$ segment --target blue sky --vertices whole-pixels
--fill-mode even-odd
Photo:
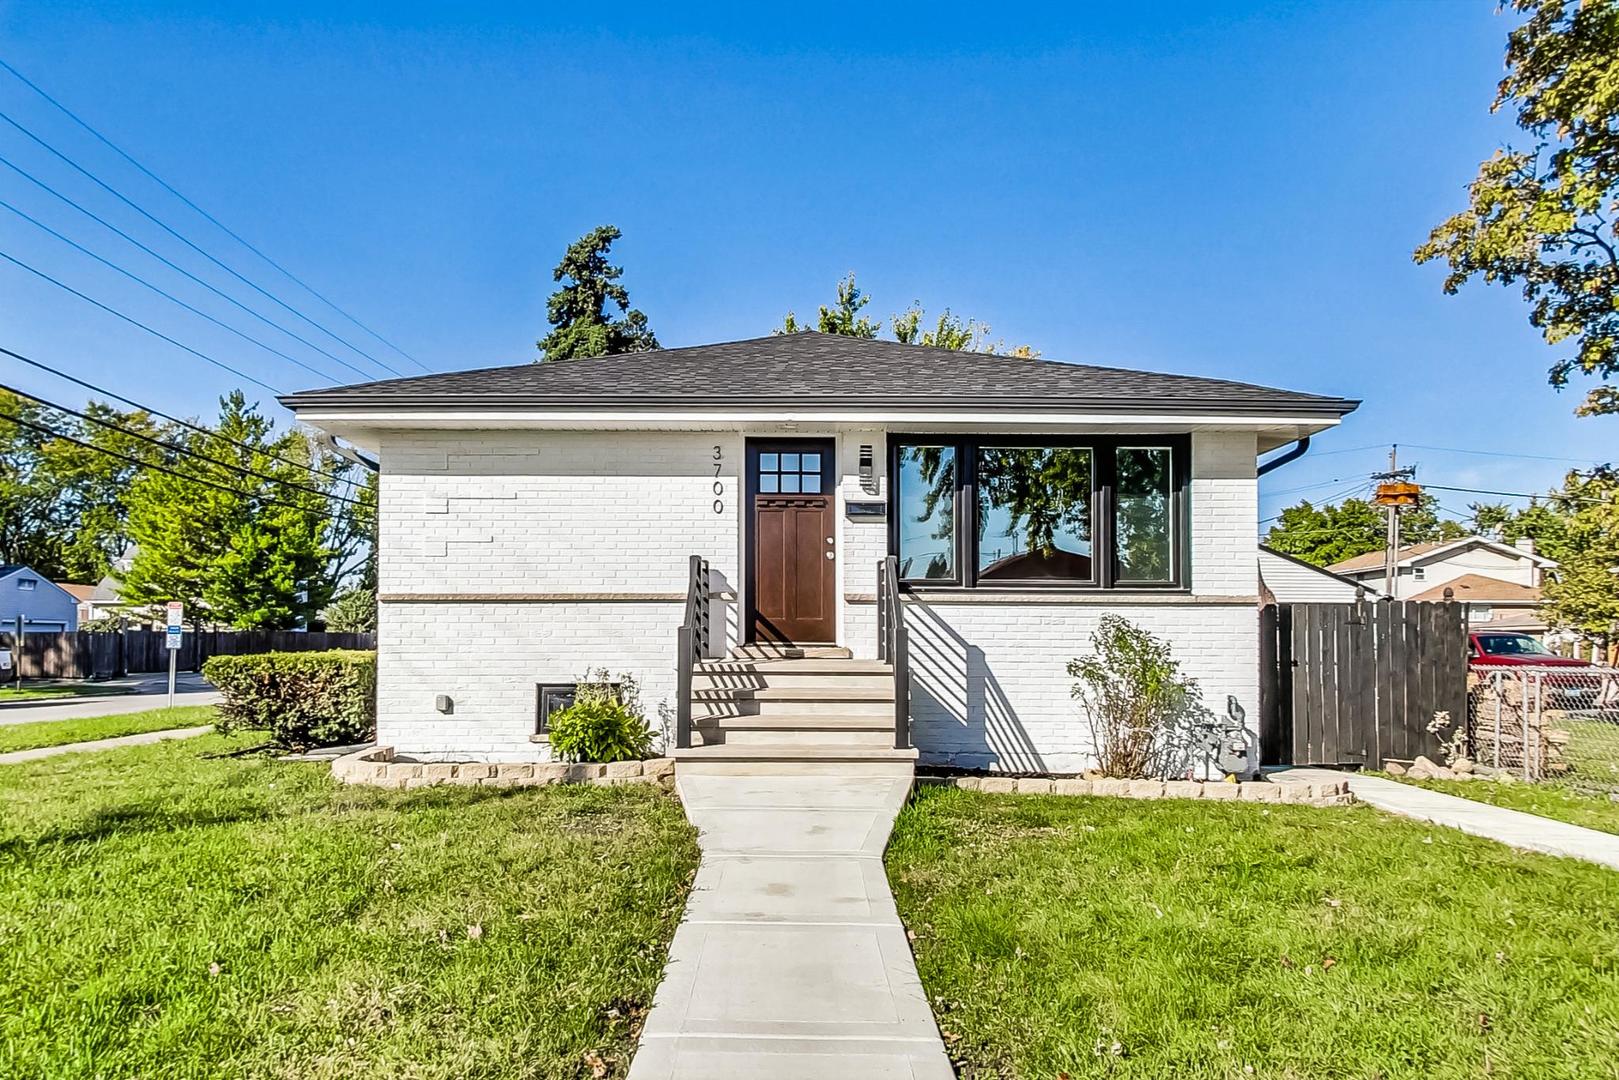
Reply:
[[[1483,3],[1216,5],[1024,9],[978,4],[781,12],[760,4],[675,13],[676,5],[462,7],[454,12],[405,5],[211,6],[208,16],[157,3],[0,3],[0,55],[243,236],[434,369],[530,360],[561,248],[598,222],[619,225],[626,284],[665,345],[763,334],[790,308],[811,313],[851,268],[883,317],[915,301],[985,320],[1008,343],[1029,343],[1051,358],[1201,374],[1363,398],[1366,404],[1306,458],[1267,477],[1262,512],[1355,487],[1398,440],[1427,483],[1523,490],[1545,488],[1572,463],[1613,457],[1614,419],[1574,419],[1576,396],[1544,385],[1551,360],[1512,292],[1479,287],[1445,298],[1437,267],[1415,267],[1408,256],[1432,225],[1461,206],[1466,180],[1510,126],[1487,112],[1510,22]],[[206,415],[236,380],[5,264],[0,264],[0,342],[162,407]],[[402,371],[413,368],[231,243],[1,71],[0,108],[235,268]],[[286,391],[326,383],[172,306],[0,209],[0,249]],[[342,377],[353,375],[227,306],[0,167],[0,197],[201,308]],[[318,334],[239,286],[2,123],[0,153],[189,269],[314,339]],[[7,364],[6,382],[71,402],[72,388]],[[1416,445],[1527,455],[1495,458]],[[1476,496],[1439,493],[1457,511]]]

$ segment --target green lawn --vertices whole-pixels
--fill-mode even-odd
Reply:
[[[901,816],[886,859],[902,915],[911,931],[922,979],[963,1077],[1343,1077],[1348,1078],[1613,1077],[1619,1060],[1619,874],[1587,864],[1516,852],[1454,831],[1391,818],[1365,807],[1322,810],[1298,806],[994,795],[924,788]]]
[[[1518,810],[1606,832],[1619,834],[1619,803],[1607,793],[1578,788],[1572,784],[1558,781],[1539,783],[1503,783],[1487,780],[1460,781],[1446,780],[1414,781],[1404,776],[1393,779],[1432,790],[1514,810]]]
[[[17,689],[14,682],[9,681],[0,687],[0,703],[18,701],[36,701],[111,696],[125,696],[133,692],[129,688],[88,682],[40,683],[25,680],[22,689]]]
[[[599,1060],[615,1078],[623,1075],[641,1011],[648,1006],[698,858],[694,836],[673,796],[651,787],[382,790],[334,785],[322,765],[278,762],[252,751],[262,732],[163,743],[0,768],[0,1077],[589,1078]]]
[[[198,726],[213,723],[216,719],[214,706],[179,706],[97,717],[70,718],[0,726],[0,753],[40,747],[55,746],[154,731]]]

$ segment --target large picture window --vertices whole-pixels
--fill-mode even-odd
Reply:
[[[1185,582],[1184,504],[1190,439],[1178,436],[1062,440],[1050,437],[892,436],[890,533],[902,580],[916,587],[1179,588]]]

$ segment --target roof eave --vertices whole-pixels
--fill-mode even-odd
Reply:
[[[945,408],[969,408],[976,411],[1108,412],[1122,415],[1173,412],[1191,414],[1270,415],[1280,417],[1341,418],[1358,408],[1360,401],[1330,398],[1281,401],[1271,398],[1237,398],[1193,401],[1111,397],[1073,398],[1027,397],[988,399],[965,396],[839,396],[835,397],[645,396],[628,400],[613,396],[451,395],[366,395],[320,391],[282,396],[277,400],[292,411],[342,409],[445,412],[458,410],[511,409],[577,410],[600,409],[628,412],[648,412],[669,409],[777,408],[787,410],[844,408],[889,410],[899,413],[925,412]]]

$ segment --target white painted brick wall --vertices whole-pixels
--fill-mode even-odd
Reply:
[[[1198,432],[1193,434],[1193,455],[1190,485],[1192,560],[1192,588],[1195,594],[1247,596],[1257,593],[1258,491],[1256,472],[1257,438],[1253,432],[1219,433]]]
[[[382,593],[685,593],[687,554],[709,558],[717,589],[740,590],[739,495],[744,442],[736,434],[603,432],[444,431],[393,435],[383,440],[380,582]],[[933,603],[911,607],[916,742],[926,759],[1006,769],[1078,770],[1088,760],[1089,734],[1071,699],[1066,662],[1088,649],[1088,634],[1105,611],[1117,611],[1173,642],[1189,673],[1203,681],[1207,705],[1222,714],[1229,694],[1257,720],[1257,620],[1251,605],[1154,603],[1121,596],[1118,604]],[[591,667],[630,672],[640,681],[649,718],[673,709],[675,632],[684,609],[679,601],[453,602],[384,602],[380,613],[379,738],[404,753],[491,761],[533,759],[546,749],[528,742],[535,725],[535,684],[573,681]],[[1194,593],[1249,597],[1256,591],[1257,492],[1253,435],[1194,435],[1191,491]],[[843,642],[863,657],[875,653],[875,607],[843,598],[875,591],[875,565],[887,549],[886,522],[849,520],[841,505],[837,517]],[[879,497],[886,497],[886,442],[881,432],[846,432],[838,438],[841,500],[873,499],[858,483],[858,447],[872,444]],[[737,638],[737,605],[716,602],[713,613],[729,644]],[[434,710],[438,693],[455,700],[452,716]],[[721,446],[720,476],[713,475],[715,445]]]
[[[716,591],[734,590],[739,583],[738,492],[743,443],[732,433],[449,431],[401,433],[383,439],[379,582],[382,594],[686,593],[689,554],[708,557]],[[536,683],[575,681],[592,667],[636,675],[650,720],[673,705],[675,636],[684,605],[677,601],[382,603],[379,618],[379,739],[404,753],[488,760],[531,760],[547,748],[529,743],[536,721]],[[727,642],[736,640],[735,603],[715,602],[712,613]],[[439,693],[454,698],[454,714],[445,717],[433,707]],[[719,475],[715,475],[714,446],[722,447]]]
[[[640,683],[642,706],[655,727],[664,711],[672,731],[675,681],[675,636],[684,606],[670,603],[384,603],[379,607],[378,740],[404,754],[459,760],[518,761],[549,758],[549,747],[529,742],[536,726],[537,683],[574,683],[589,670],[604,667],[614,676],[627,671]],[[435,697],[449,694],[455,706],[449,716],[435,710]]]
[[[1258,644],[1256,607],[1246,605],[1017,603],[1006,604],[913,602],[907,605],[912,681],[913,740],[925,761],[996,770],[1079,771],[1092,764],[1089,724],[1071,695],[1073,681],[1066,672],[1067,661],[1091,651],[1089,637],[1104,614],[1117,613],[1169,642],[1186,673],[1200,682],[1206,708],[1226,716],[1228,694],[1236,699],[1257,737]]]

